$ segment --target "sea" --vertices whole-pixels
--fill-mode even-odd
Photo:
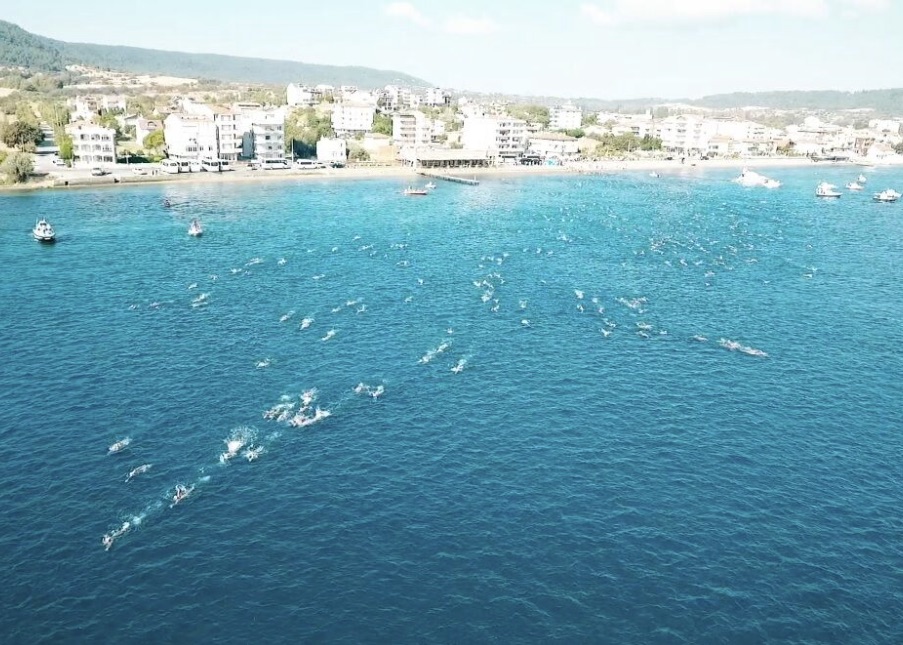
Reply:
[[[903,625],[903,204],[875,204],[871,193],[903,183],[903,170],[874,169],[862,194],[842,189],[861,169],[816,165],[766,172],[784,183],[780,189],[744,188],[730,181],[737,171],[691,168],[654,178],[645,173],[487,178],[476,187],[442,182],[425,197],[404,197],[407,179],[184,184],[29,192],[0,198],[0,639],[5,643],[902,643]],[[56,245],[42,245],[29,236],[38,217],[47,217],[58,231]],[[841,186],[842,199],[817,199],[813,190],[822,179]],[[194,217],[205,226],[202,238],[186,234]]]

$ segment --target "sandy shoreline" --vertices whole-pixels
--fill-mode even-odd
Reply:
[[[65,174],[19,185],[8,185],[1,188],[4,192],[61,189],[132,186],[164,184],[265,183],[275,181],[395,179],[412,184],[420,184],[426,180],[411,168],[399,166],[371,167],[350,166],[342,169],[314,170],[270,170],[250,171],[241,169],[224,173],[190,173],[175,175],[135,175],[118,172],[102,177],[73,176],[67,178]],[[704,161],[691,161],[681,164],[679,160],[639,160],[583,162],[562,166],[504,166],[489,168],[472,168],[446,171],[451,175],[467,178],[480,179],[567,175],[604,174],[627,172],[681,172],[710,169],[775,168],[773,169],[822,165],[826,166],[839,165],[831,163],[816,163],[807,158],[753,158],[749,159],[715,159]],[[447,172],[440,170],[433,173],[440,175]]]

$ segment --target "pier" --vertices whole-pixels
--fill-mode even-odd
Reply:
[[[469,179],[461,177],[440,173],[430,172],[421,170],[417,173],[422,176],[434,179],[438,179],[451,182],[475,186],[480,184],[479,180],[474,179]]]

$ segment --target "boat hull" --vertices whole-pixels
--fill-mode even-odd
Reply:
[[[33,232],[34,239],[38,241],[43,243],[50,244],[55,243],[56,239],[55,236],[49,236],[41,235]]]

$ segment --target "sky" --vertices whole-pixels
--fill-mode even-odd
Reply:
[[[413,0],[409,2],[383,2],[379,0],[269,0],[261,3],[244,0],[156,0],[141,11],[123,10],[105,0],[44,0],[40,2],[5,2],[0,17],[37,34],[69,41],[294,60],[321,64],[358,65],[406,72],[442,87],[482,92],[610,99],[649,97],[690,98],[733,91],[878,89],[903,86],[903,0]]]

